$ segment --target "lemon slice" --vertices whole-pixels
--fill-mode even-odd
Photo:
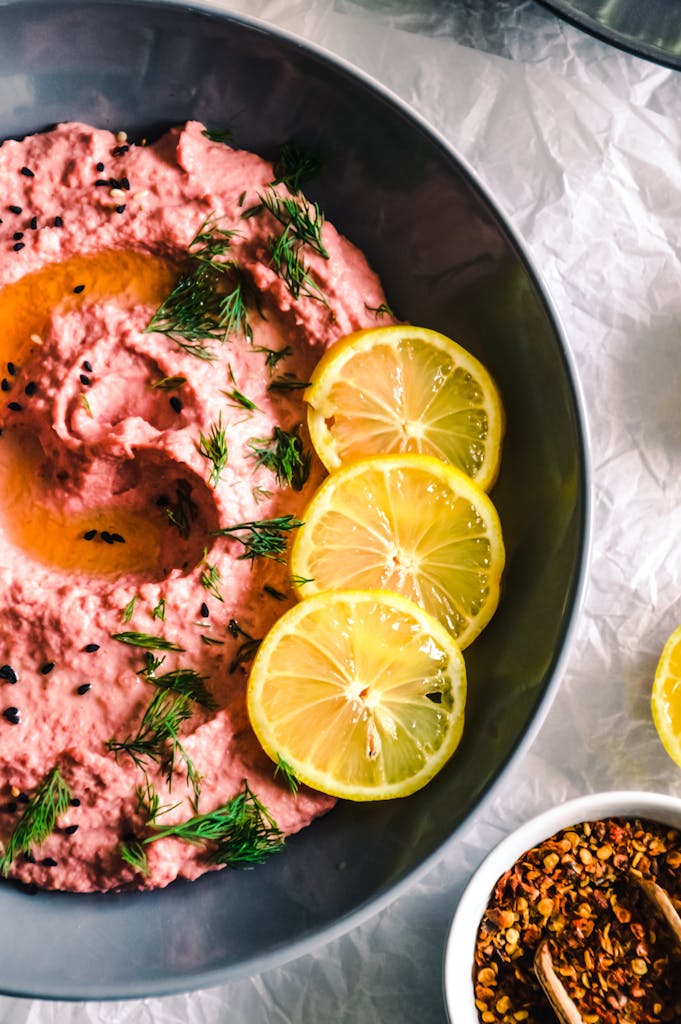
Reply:
[[[664,647],[655,674],[652,692],[651,704],[653,720],[661,740],[667,752],[676,763],[681,767],[681,625],[671,634]]]
[[[406,796],[425,785],[453,754],[462,735],[466,686],[465,667],[460,650],[446,630],[422,609],[397,594],[378,591],[335,591],[307,598],[287,611],[264,638],[254,662],[248,683],[248,709],[253,728],[266,753],[275,761],[283,761],[299,781],[330,795],[353,800],[375,800]]]
[[[302,595],[335,589],[384,589],[401,593],[430,612],[448,629],[462,648],[468,645],[489,621],[497,606],[505,557],[499,517],[489,497],[463,472],[431,456],[400,454],[377,456],[353,462],[327,477],[308,504],[291,553],[291,573]]]
[[[487,491],[497,477],[505,416],[495,383],[483,365],[460,345],[435,331],[402,324],[357,331],[338,342],[318,362],[304,396],[309,405],[308,422],[312,442],[325,467],[331,472],[349,460],[380,453],[405,452],[431,454],[463,470]]]

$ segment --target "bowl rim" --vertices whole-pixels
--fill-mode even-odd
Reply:
[[[681,828],[681,797],[639,790],[617,790],[586,794],[549,808],[525,821],[502,839],[487,855],[468,882],[458,903],[447,936],[443,957],[443,995],[449,1024],[480,1024],[480,1018],[474,1004],[472,969],[478,927],[496,881],[523,853],[563,828],[586,821],[617,817],[642,817]]]
[[[475,169],[438,128],[390,88],[346,58],[318,44],[260,18],[225,9],[220,0],[123,0],[128,7],[176,10],[189,14],[203,14],[265,35],[332,68],[361,85],[429,138],[447,161],[455,166],[494,216],[533,285],[556,340],[572,402],[578,446],[577,456],[583,484],[579,507],[580,551],[557,653],[546,672],[547,682],[525,731],[483,790],[477,803],[434,850],[402,876],[329,923],[317,927],[295,940],[241,960],[173,977],[151,977],[142,982],[126,982],[124,992],[118,987],[93,987],[90,981],[77,986],[70,982],[66,991],[43,991],[38,983],[29,989],[4,985],[0,992],[18,997],[69,1000],[94,999],[108,1000],[161,996],[214,986],[275,968],[336,940],[386,908],[426,875],[456,842],[460,841],[495,795],[506,775],[518,764],[538,734],[558,690],[574,638],[585,594],[591,556],[593,504],[589,428],[581,382],[563,323],[548,288],[536,268],[529,247]],[[55,0],[0,0],[0,7],[55,8]],[[58,0],[60,8],[77,7],[84,0]],[[88,0],[90,7],[112,5],[112,0]]]

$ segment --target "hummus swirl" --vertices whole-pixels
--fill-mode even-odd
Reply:
[[[6,846],[29,796],[56,765],[70,790],[71,803],[43,844],[13,859],[9,876],[46,888],[84,891],[165,886],[179,876],[192,879],[212,867],[209,848],[169,836],[147,845],[148,875],[121,858],[121,840],[144,832],[145,815],[138,791],[149,783],[158,794],[164,826],[220,807],[242,790],[244,780],[286,835],[301,829],[332,805],[330,798],[302,788],[294,795],[259,747],[246,717],[245,690],[249,661],[259,640],[294,598],[284,556],[256,557],[239,525],[299,516],[323,474],[306,438],[301,388],[324,348],[349,331],[373,325],[385,300],[378,280],[359,251],[324,221],[322,232],[324,254],[302,245],[310,287],[294,294],[272,259],[273,242],[286,228],[262,202],[263,196],[291,197],[266,160],[212,140],[199,123],[187,123],[149,145],[129,145],[108,132],[72,123],[0,147],[3,206],[0,210],[0,482],[0,844]],[[188,249],[202,230],[229,241],[225,255],[246,285],[248,326],[205,344],[212,358],[199,358],[171,336],[147,327],[186,269]],[[157,688],[142,674],[154,658],[159,674],[187,668],[201,677],[215,707],[195,703],[180,729],[181,748],[200,779],[200,792],[187,780],[186,761],[176,758],[169,786],[167,761],[137,761],[113,744],[135,734]],[[283,437],[293,444],[305,470],[291,480],[270,457]],[[174,649],[151,651],[114,638],[124,632],[164,638]]]

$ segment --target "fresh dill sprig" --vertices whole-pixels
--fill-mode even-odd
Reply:
[[[185,540],[189,535],[192,525],[198,514],[198,507],[191,497],[191,488],[186,482],[180,481],[177,485],[175,502],[165,507],[165,513],[169,521],[178,531]]]
[[[232,661],[229,666],[228,671],[231,675],[239,666],[252,660],[261,644],[263,639],[248,637],[238,648]]]
[[[228,459],[228,448],[226,431],[222,424],[222,418],[220,413],[217,421],[211,425],[210,430],[207,436],[200,432],[198,449],[201,455],[210,461],[213,467],[209,476],[209,481],[213,486],[217,486]]]
[[[286,533],[300,527],[303,523],[290,514],[272,519],[241,523],[215,531],[214,535],[229,537],[240,542],[244,547],[244,552],[238,557],[253,560],[257,557],[267,557],[279,562],[285,562],[281,555],[286,551],[287,541]]]
[[[297,300],[302,296],[328,305],[322,290],[312,276],[301,255],[301,244],[292,232],[289,225],[280,236],[270,239],[269,248],[270,264],[285,283],[292,297]]]
[[[138,813],[143,816],[148,824],[153,823],[160,816],[179,806],[178,804],[170,805],[161,805],[160,801],[160,797],[156,788],[151,780],[145,776],[144,784],[136,787],[136,794],[138,802],[137,809]]]
[[[121,840],[119,847],[119,853],[122,861],[132,867],[134,871],[147,877],[150,875],[150,872],[146,850],[139,840],[134,839]]]
[[[300,380],[294,373],[288,372],[277,376],[272,379],[268,386],[268,391],[281,392],[288,392],[296,390],[304,390],[310,386],[310,381]]]
[[[322,167],[322,161],[320,155],[315,151],[305,149],[293,140],[283,144],[278,157],[273,166],[275,177],[273,184],[284,184],[292,194],[300,192],[302,185],[316,175]]]
[[[27,803],[6,844],[0,860],[0,874],[6,878],[16,857],[21,853],[29,853],[34,846],[40,846],[54,830],[59,816],[65,813],[69,806],[71,794],[68,786],[61,775],[57,765],[44,778]]]
[[[259,504],[263,501],[267,500],[272,496],[271,492],[267,489],[260,486],[256,486],[251,489],[252,495],[256,503]]]
[[[233,133],[231,129],[209,129],[207,128],[202,130],[202,134],[211,141],[217,143],[230,144],[233,140]]]
[[[310,205],[304,198],[282,197],[272,188],[268,188],[263,194],[259,195],[262,204],[279,223],[302,245],[306,245],[323,258],[328,259],[329,255],[322,241],[322,230],[325,219],[323,214],[316,203]]]
[[[163,768],[166,781],[171,790],[177,756],[184,762],[187,783],[193,789],[193,805],[197,808],[200,795],[201,778],[179,739],[179,730],[182,724],[192,716],[194,700],[189,693],[175,692],[166,688],[160,688],[152,699],[144,714],[137,732],[120,741],[112,739],[105,744],[118,760],[120,754],[127,754],[139,769],[145,772],[149,760]]]
[[[269,368],[274,368],[281,359],[289,357],[293,354],[290,346],[287,345],[278,350],[272,349],[265,346],[253,346],[253,351],[266,354],[265,365]]]
[[[365,308],[368,312],[372,312],[377,317],[384,315],[394,317],[395,315],[392,309],[385,303],[383,303],[376,307],[371,307],[365,301]]]
[[[137,597],[135,594],[130,600],[122,611],[122,620],[124,624],[130,622],[133,616],[135,607],[137,601]]]
[[[268,855],[280,850],[284,843],[284,837],[275,820],[244,780],[241,791],[229,801],[212,811],[192,817],[186,821],[166,826],[152,825],[153,833],[140,840],[121,842],[121,855],[125,861],[133,866],[138,863],[142,872],[149,869],[144,847],[161,839],[172,837],[191,844],[212,847],[208,862],[238,868],[246,868],[261,863]]]
[[[177,644],[162,637],[139,632],[124,632],[120,633],[112,634],[112,638],[127,645],[149,650],[155,650],[176,651],[181,652],[185,650]]]
[[[155,619],[165,620],[166,600],[162,596],[159,601],[152,611],[152,617]]]
[[[206,552],[204,549],[204,561],[200,581],[203,588],[219,601],[223,603],[223,598],[220,589],[220,572],[218,567],[205,561]]]
[[[84,393],[81,393],[79,397],[81,403],[85,410],[87,414],[90,418],[94,418],[90,403],[87,397]]]
[[[257,410],[257,404],[250,399],[238,390],[235,388],[230,391],[223,391],[222,393],[227,397],[231,404],[241,407],[249,411]]]
[[[274,773],[275,780],[280,774],[292,795],[297,795],[300,784],[292,768],[281,754],[277,754],[277,762]]]
[[[224,641],[209,636],[201,633],[200,638],[203,643],[207,646],[214,645],[224,646]]]
[[[227,254],[231,246],[231,240],[238,233],[234,230],[218,227],[221,218],[212,212],[204,221],[187,247],[187,252],[191,259],[206,265],[212,270],[219,272],[224,272],[230,264],[216,262],[216,258]]]
[[[222,259],[229,251],[235,231],[218,227],[219,218],[212,214],[203,223],[187,248],[189,265],[173,289],[155,313],[144,331],[163,333],[187,352],[204,360],[214,360],[215,354],[202,343],[208,341],[226,341],[229,335],[240,331],[249,339],[252,335],[246,312],[247,286],[242,272],[233,259]]]
[[[215,710],[218,705],[209,690],[205,687],[204,682],[207,677],[201,675],[195,670],[187,668],[178,668],[158,676],[151,674],[145,676],[150,682],[162,689],[168,689],[174,692],[188,696],[194,702],[209,710]]]
[[[153,383],[151,387],[162,390],[176,390],[182,387],[187,381],[186,377],[178,375],[179,376],[168,376],[161,378]]]
[[[258,466],[262,466],[274,473],[280,487],[291,486],[295,491],[300,491],[309,477],[311,458],[311,454],[305,450],[298,434],[298,426],[288,432],[277,426],[270,438],[253,438],[247,443]]]
[[[224,332],[225,338],[230,335],[240,333],[247,341],[251,341],[253,337],[253,331],[248,316],[248,300],[252,299],[251,290],[242,271],[232,262],[230,269],[233,281],[233,289],[221,296],[219,308],[219,323]]]
[[[308,583],[314,582],[314,578],[306,578],[299,575],[291,575],[291,581],[292,585],[296,587],[301,587]]]
[[[148,679],[152,677],[160,666],[165,662],[165,656],[155,657],[151,650],[147,649],[145,656],[145,665],[143,669],[139,670],[137,674]]]

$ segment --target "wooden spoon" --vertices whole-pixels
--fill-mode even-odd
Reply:
[[[583,1019],[555,971],[548,942],[545,938],[539,944],[536,950],[534,960],[534,968],[535,974],[560,1024],[584,1024]]]
[[[660,917],[666,922],[673,934],[677,946],[681,949],[681,919],[667,892],[654,881],[630,874],[630,878],[638,885]]]

